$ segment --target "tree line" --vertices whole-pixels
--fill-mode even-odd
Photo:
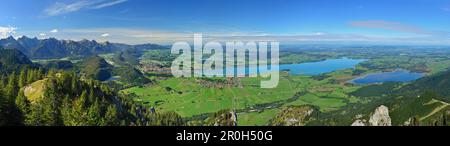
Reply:
[[[18,72],[14,72],[3,74],[0,78],[0,126],[175,126],[184,125],[183,119],[177,114],[173,112],[169,112],[159,113],[153,109],[147,108],[139,103],[133,101],[129,95],[120,94],[99,81],[79,77],[75,72],[71,72],[52,70],[47,70],[40,68],[34,68],[24,67]],[[34,85],[38,80],[41,84]],[[34,94],[38,94],[38,97],[32,97]]]

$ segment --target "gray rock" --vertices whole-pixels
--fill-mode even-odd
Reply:
[[[382,105],[376,109],[374,113],[370,118],[369,120],[369,124],[372,126],[392,126],[391,121],[391,119],[389,115],[389,111],[388,107]]]

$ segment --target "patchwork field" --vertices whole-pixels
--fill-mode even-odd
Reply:
[[[292,76],[285,73],[281,75],[279,86],[273,89],[265,89],[258,87],[261,79],[257,78],[242,78],[239,80],[240,86],[236,87],[208,87],[202,82],[202,79],[188,78],[170,78],[166,80],[160,80],[155,84],[147,86],[134,87],[121,91],[127,94],[135,94],[139,98],[133,99],[161,111],[174,111],[186,118],[219,111],[223,109],[236,109],[239,114],[238,120],[240,125],[265,125],[277,113],[280,108],[291,105],[303,105],[307,104],[319,107],[321,111],[326,112],[335,110],[350,103],[359,101],[356,97],[348,96],[348,93],[356,90],[360,87],[349,87],[338,84],[332,84],[327,80],[318,81],[308,76]]]

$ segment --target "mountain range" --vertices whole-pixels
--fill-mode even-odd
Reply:
[[[94,40],[87,40],[85,39],[80,41],[64,40],[59,40],[54,38],[42,39],[35,38],[31,38],[24,36],[17,39],[11,36],[0,40],[0,48],[9,49],[16,49],[20,51],[30,58],[33,59],[46,59],[61,58],[69,56],[88,56],[105,53],[109,53],[114,52],[121,51],[132,48],[138,48],[143,50],[156,49],[161,49],[166,47],[160,45],[152,44],[130,45],[117,43],[103,42],[98,42]]]

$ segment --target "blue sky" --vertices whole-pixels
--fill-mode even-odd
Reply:
[[[279,41],[283,43],[362,43],[385,44],[415,44],[450,45],[450,0],[39,0],[5,0],[0,7],[0,37],[6,37],[10,35],[17,37],[24,35],[31,37],[45,38],[52,37],[75,40],[90,39],[134,44],[145,43],[170,43],[181,40],[190,40],[194,33],[202,33],[207,39],[225,41],[229,40],[256,41]]]

